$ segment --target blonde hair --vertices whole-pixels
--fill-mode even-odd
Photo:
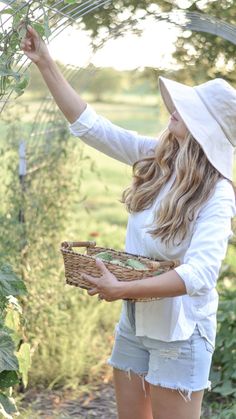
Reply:
[[[160,137],[153,157],[148,157],[136,162],[133,166],[133,183],[122,193],[122,200],[129,212],[137,212],[145,209],[150,208],[162,188],[175,172],[175,179],[170,189],[161,202],[155,213],[153,227],[149,232],[154,238],[158,237],[168,245],[178,237],[178,244],[184,240],[197,213],[197,211],[208,198],[213,194],[217,181],[223,177],[212,165],[207,158],[202,148],[189,132],[181,143],[166,129]]]

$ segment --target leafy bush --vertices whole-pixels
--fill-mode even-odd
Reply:
[[[234,367],[236,364],[236,335],[235,331],[236,315],[235,306],[236,308],[236,288],[234,283],[236,272],[235,258],[236,246],[235,238],[230,244],[227,257],[223,265],[219,281],[218,290],[220,298],[217,319],[217,326],[216,347],[213,358],[213,363],[210,378],[213,384],[212,393],[208,396],[210,401],[219,400],[222,405],[227,406],[217,418],[226,418],[230,419],[236,417],[236,406],[235,402],[236,390],[236,371]],[[216,416],[212,416],[212,418],[216,418]]]
[[[89,368],[83,368],[83,359],[79,362],[75,356],[78,352],[78,340],[75,344],[76,330],[78,326],[78,316],[81,320],[81,328],[85,327],[86,315],[81,314],[88,308],[87,296],[75,298],[71,287],[66,291],[62,260],[59,250],[61,241],[68,237],[65,231],[67,224],[68,211],[73,203],[78,206],[84,198],[80,191],[80,184],[82,176],[82,165],[84,159],[89,165],[89,159],[84,153],[79,142],[75,139],[68,142],[69,133],[65,126],[65,121],[58,121],[58,115],[46,107],[44,114],[48,122],[42,126],[36,121],[34,125],[34,135],[30,135],[25,131],[19,135],[21,124],[17,115],[6,117],[6,137],[3,136],[0,151],[0,175],[3,181],[0,187],[2,199],[2,205],[0,211],[0,233],[2,239],[0,243],[0,260],[5,261],[17,267],[17,274],[21,275],[27,285],[28,291],[27,298],[22,297],[22,303],[26,319],[25,324],[25,330],[31,346],[31,353],[33,357],[33,366],[29,376],[30,384],[39,385],[53,385],[57,383],[63,384],[72,376],[76,380],[84,378]],[[25,138],[27,161],[27,173],[23,180],[19,178],[18,170],[19,158],[18,151],[20,138]],[[93,338],[95,327],[91,326],[89,340],[81,342],[82,348],[87,347]],[[90,310],[91,316],[94,310],[91,304]],[[72,350],[71,354],[66,350],[67,346]],[[89,316],[86,323],[89,330]],[[82,310],[78,313],[78,304]],[[77,320],[73,322],[74,318],[76,313]],[[72,333],[68,336],[69,327]],[[45,368],[41,368],[43,362]]]
[[[25,295],[27,291],[23,281],[15,274],[10,266],[5,264],[0,266],[0,413],[8,419],[12,418],[12,415],[17,414],[17,409],[12,394],[12,387],[19,383],[21,378],[25,387],[27,384],[27,374],[30,364],[29,344],[23,342],[21,330],[20,317],[22,310],[18,302],[16,297]]]
[[[219,394],[224,397],[231,396],[236,396],[236,370],[231,367],[236,365],[236,339],[235,328],[236,314],[235,310],[236,304],[236,290],[226,290],[220,299],[218,313],[218,331],[216,339],[216,350],[214,354],[213,373],[212,379],[218,383],[213,389],[214,392]]]

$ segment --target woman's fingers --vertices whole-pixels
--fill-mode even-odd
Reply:
[[[90,296],[92,296],[98,294],[98,290],[95,286],[95,288],[88,289],[87,292]]]
[[[38,33],[32,26],[28,25],[27,26],[27,34],[28,34],[34,38],[39,39],[39,35]]]
[[[26,33],[26,36],[21,40],[21,44],[20,45],[22,49],[26,52],[31,52],[35,51],[36,47],[35,49],[35,44],[34,40],[30,35],[29,37]]]
[[[99,278],[94,277],[90,275],[84,274],[82,274],[81,277],[91,284],[95,286],[98,284]]]
[[[21,44],[21,48],[25,50],[30,50],[31,52],[32,48],[32,42],[29,40],[24,40],[26,41],[22,41]]]
[[[26,30],[21,32],[23,32],[21,43],[21,47],[22,49],[25,53],[27,57],[31,59],[36,64],[44,61],[47,62],[47,61],[50,57],[50,55],[47,47],[45,43],[39,34],[32,26],[28,25],[23,21],[22,21],[19,26],[20,30],[25,29]]]
[[[108,274],[106,273],[110,274],[109,270],[107,269],[105,265],[101,260],[97,258],[96,260],[96,264],[97,266],[100,270],[102,274]]]

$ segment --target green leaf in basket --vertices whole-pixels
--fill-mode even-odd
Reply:
[[[117,259],[113,259],[109,261],[111,262],[109,263],[115,264],[113,265],[118,265],[123,267],[127,267],[126,266],[124,263]]]
[[[126,265],[131,267],[135,269],[146,270],[148,269],[146,265],[137,260],[131,259],[127,259],[126,264]]]
[[[110,253],[106,252],[101,252],[96,254],[96,258],[106,261],[111,261],[112,259],[112,255]]]

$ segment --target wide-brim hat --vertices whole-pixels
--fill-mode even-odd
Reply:
[[[223,79],[218,78],[207,82],[197,86],[191,87],[183,84],[163,77],[159,77],[159,85],[161,94],[164,102],[170,114],[177,110],[188,129],[195,139],[201,146],[212,165],[227,179],[232,180],[233,174],[233,166],[234,148],[236,145],[236,90],[227,82]]]

